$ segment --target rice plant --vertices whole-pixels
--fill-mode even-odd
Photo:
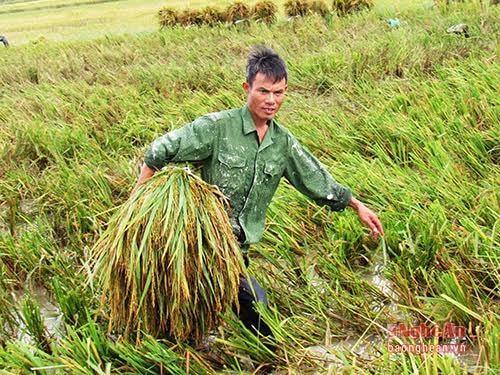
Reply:
[[[95,248],[94,276],[102,278],[104,298],[110,309],[110,325],[119,329],[125,328],[125,335],[142,330],[156,336],[169,336],[178,339],[192,338],[198,340],[218,325],[219,314],[236,301],[240,276],[243,272],[241,254],[226,213],[227,202],[219,191],[184,169],[173,168],[157,174],[145,184],[119,209]]]
[[[9,279],[2,262],[0,257],[0,303],[3,307],[0,313],[0,347],[13,331],[16,324],[15,313],[15,308],[11,293],[12,285],[13,281]]]
[[[284,3],[285,14],[289,17],[302,17],[310,13],[311,9],[311,4],[306,0],[289,0]]]
[[[261,1],[254,4],[251,11],[252,17],[255,20],[269,24],[276,21],[276,14],[279,8],[271,1]]]
[[[40,310],[39,304],[27,293],[22,301],[21,309],[23,320],[26,326],[29,335],[33,340],[41,349],[46,351],[51,352],[50,342],[48,336]]]
[[[0,373],[4,375],[16,373],[33,373],[35,368],[44,368],[44,370],[48,372],[54,370],[65,368],[66,366],[62,365],[58,359],[53,357],[53,355],[45,352],[38,347],[17,341],[10,341],[4,346],[0,346]]]
[[[480,335],[479,342],[483,344],[485,349],[482,354],[484,362],[490,365],[494,371],[500,370],[500,347],[498,339],[500,332],[499,319],[498,315],[493,312],[489,314],[491,319],[486,320],[487,323],[482,326],[480,331]]]
[[[54,277],[51,282],[59,309],[62,313],[67,324],[77,327],[81,326],[87,319],[86,310],[91,307],[91,303],[89,303],[89,299],[86,295],[86,291],[80,286],[72,287],[68,287],[60,277]]]

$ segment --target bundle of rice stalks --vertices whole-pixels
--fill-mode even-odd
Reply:
[[[236,302],[240,275],[243,271],[242,257],[225,209],[228,203],[220,191],[184,169],[170,168],[158,173],[139,188],[111,219],[108,228],[94,248],[93,277],[100,277],[103,285],[103,301],[108,303],[110,310],[110,328],[124,329],[126,337],[141,330],[158,337],[169,337],[182,340],[191,338],[197,341],[218,325],[219,314]]]
[[[307,15],[310,11],[311,11],[309,2],[305,0],[289,0],[284,3],[285,12],[288,17],[299,17]]]
[[[212,26],[225,22],[225,16],[223,11],[218,8],[210,6],[206,6],[201,12],[202,16],[202,22],[207,25]]]
[[[203,23],[203,15],[201,10],[195,9],[184,9],[179,15],[179,23],[185,26],[198,25],[202,25]]]
[[[158,12],[158,16],[161,29],[162,28],[175,26],[178,22],[179,24],[179,12],[173,8],[167,7],[162,7]]]
[[[342,16],[358,11],[371,8],[374,5],[372,0],[333,0],[332,7],[334,11],[336,11],[339,16]]]
[[[322,17],[326,17],[330,15],[330,11],[328,8],[327,4],[322,0],[315,0],[313,1],[312,1],[310,6],[311,10],[311,12],[318,14]]]
[[[252,18],[255,20],[270,24],[276,21],[276,14],[278,10],[277,6],[271,1],[262,1],[255,4],[252,9]]]
[[[225,12],[225,17],[228,22],[235,23],[238,21],[247,20],[251,17],[251,10],[249,6],[242,2],[238,1],[228,6]]]

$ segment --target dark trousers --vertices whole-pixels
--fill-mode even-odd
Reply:
[[[245,327],[254,332],[265,337],[272,337],[272,333],[268,325],[262,320],[260,315],[255,308],[255,304],[261,303],[268,307],[268,304],[266,294],[264,290],[254,277],[250,276],[247,278],[242,277],[240,280],[238,298],[240,307],[238,315]]]
[[[262,319],[260,315],[255,308],[256,304],[261,303],[268,307],[268,302],[266,294],[264,290],[254,277],[250,276],[248,278],[241,276],[240,279],[238,299],[239,303],[239,311],[234,310],[246,328],[261,336],[272,338],[273,336],[270,328]],[[244,233],[238,225],[235,232],[243,255],[245,266],[249,267],[248,245],[244,245],[245,239]]]

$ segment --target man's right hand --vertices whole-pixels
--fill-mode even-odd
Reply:
[[[131,195],[133,195],[140,185],[141,185],[154,175],[156,171],[155,169],[149,167],[144,163],[143,162],[138,180],[136,184],[131,193]]]

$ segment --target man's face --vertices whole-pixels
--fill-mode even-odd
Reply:
[[[251,86],[246,82],[242,85],[248,96],[247,99],[247,105],[255,123],[258,126],[272,119],[281,107],[287,88],[287,84],[285,78],[277,82],[273,82],[273,79],[267,78],[263,73],[257,73],[257,74]]]

